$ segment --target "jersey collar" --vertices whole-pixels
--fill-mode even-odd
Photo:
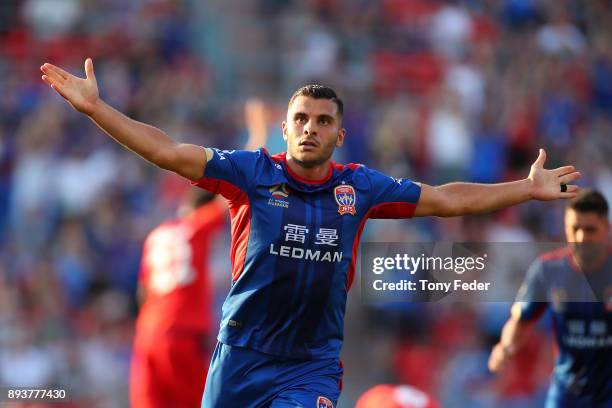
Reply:
[[[327,173],[325,177],[321,179],[315,180],[307,179],[300,176],[291,169],[287,162],[286,152],[282,153],[278,154],[271,157],[274,161],[282,163],[285,170],[288,176],[292,179],[302,184],[312,186],[318,186],[326,184],[329,182],[333,175],[333,169],[338,165],[332,161],[330,161],[330,165]]]

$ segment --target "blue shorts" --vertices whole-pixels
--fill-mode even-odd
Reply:
[[[283,358],[262,353],[251,349],[231,346],[218,342],[213,355],[207,377],[202,404],[202,408],[248,408],[253,407],[290,408],[331,408],[336,406],[340,393],[343,371],[339,359],[309,360],[300,360]]]

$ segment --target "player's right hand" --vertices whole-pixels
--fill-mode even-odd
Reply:
[[[489,370],[493,373],[497,373],[501,371],[506,365],[509,356],[507,352],[500,342],[494,346],[488,361],[488,366]]]
[[[79,78],[52,64],[48,63],[43,64],[40,68],[43,73],[42,79],[48,84],[68,102],[74,109],[87,115],[91,115],[99,99],[99,95],[97,83],[94,73],[92,58],[87,58],[85,62],[85,70],[86,78]]]

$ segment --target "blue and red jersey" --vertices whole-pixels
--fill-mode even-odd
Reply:
[[[551,309],[555,336],[559,352],[556,362],[553,378],[553,386],[570,396],[588,398],[589,403],[595,404],[604,401],[612,404],[612,256],[608,256],[607,261],[598,270],[583,272],[575,263],[572,256],[571,249],[568,247],[543,255],[530,268],[512,311],[523,321],[532,321],[540,317],[545,310]]]
[[[348,290],[353,279],[359,239],[367,218],[407,218],[413,216],[421,191],[420,185],[406,179],[396,179],[358,164],[341,165],[333,162],[326,177],[317,181],[302,179],[288,167],[285,153],[271,156],[263,149],[256,151],[226,151],[212,149],[213,155],[207,164],[204,177],[195,184],[227,198],[232,220],[232,242],[230,251],[233,283],[223,307],[219,341],[232,346],[246,347],[277,356],[313,359],[338,358],[343,340],[343,323]]]

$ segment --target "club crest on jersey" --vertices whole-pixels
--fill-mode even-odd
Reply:
[[[319,396],[317,400],[317,404],[316,407],[319,408],[333,408],[333,404],[330,399],[327,398],[322,396]]]
[[[349,185],[344,184],[334,187],[334,194],[335,200],[339,207],[337,212],[342,215],[347,214],[355,215],[356,211],[356,193],[353,187]]]

